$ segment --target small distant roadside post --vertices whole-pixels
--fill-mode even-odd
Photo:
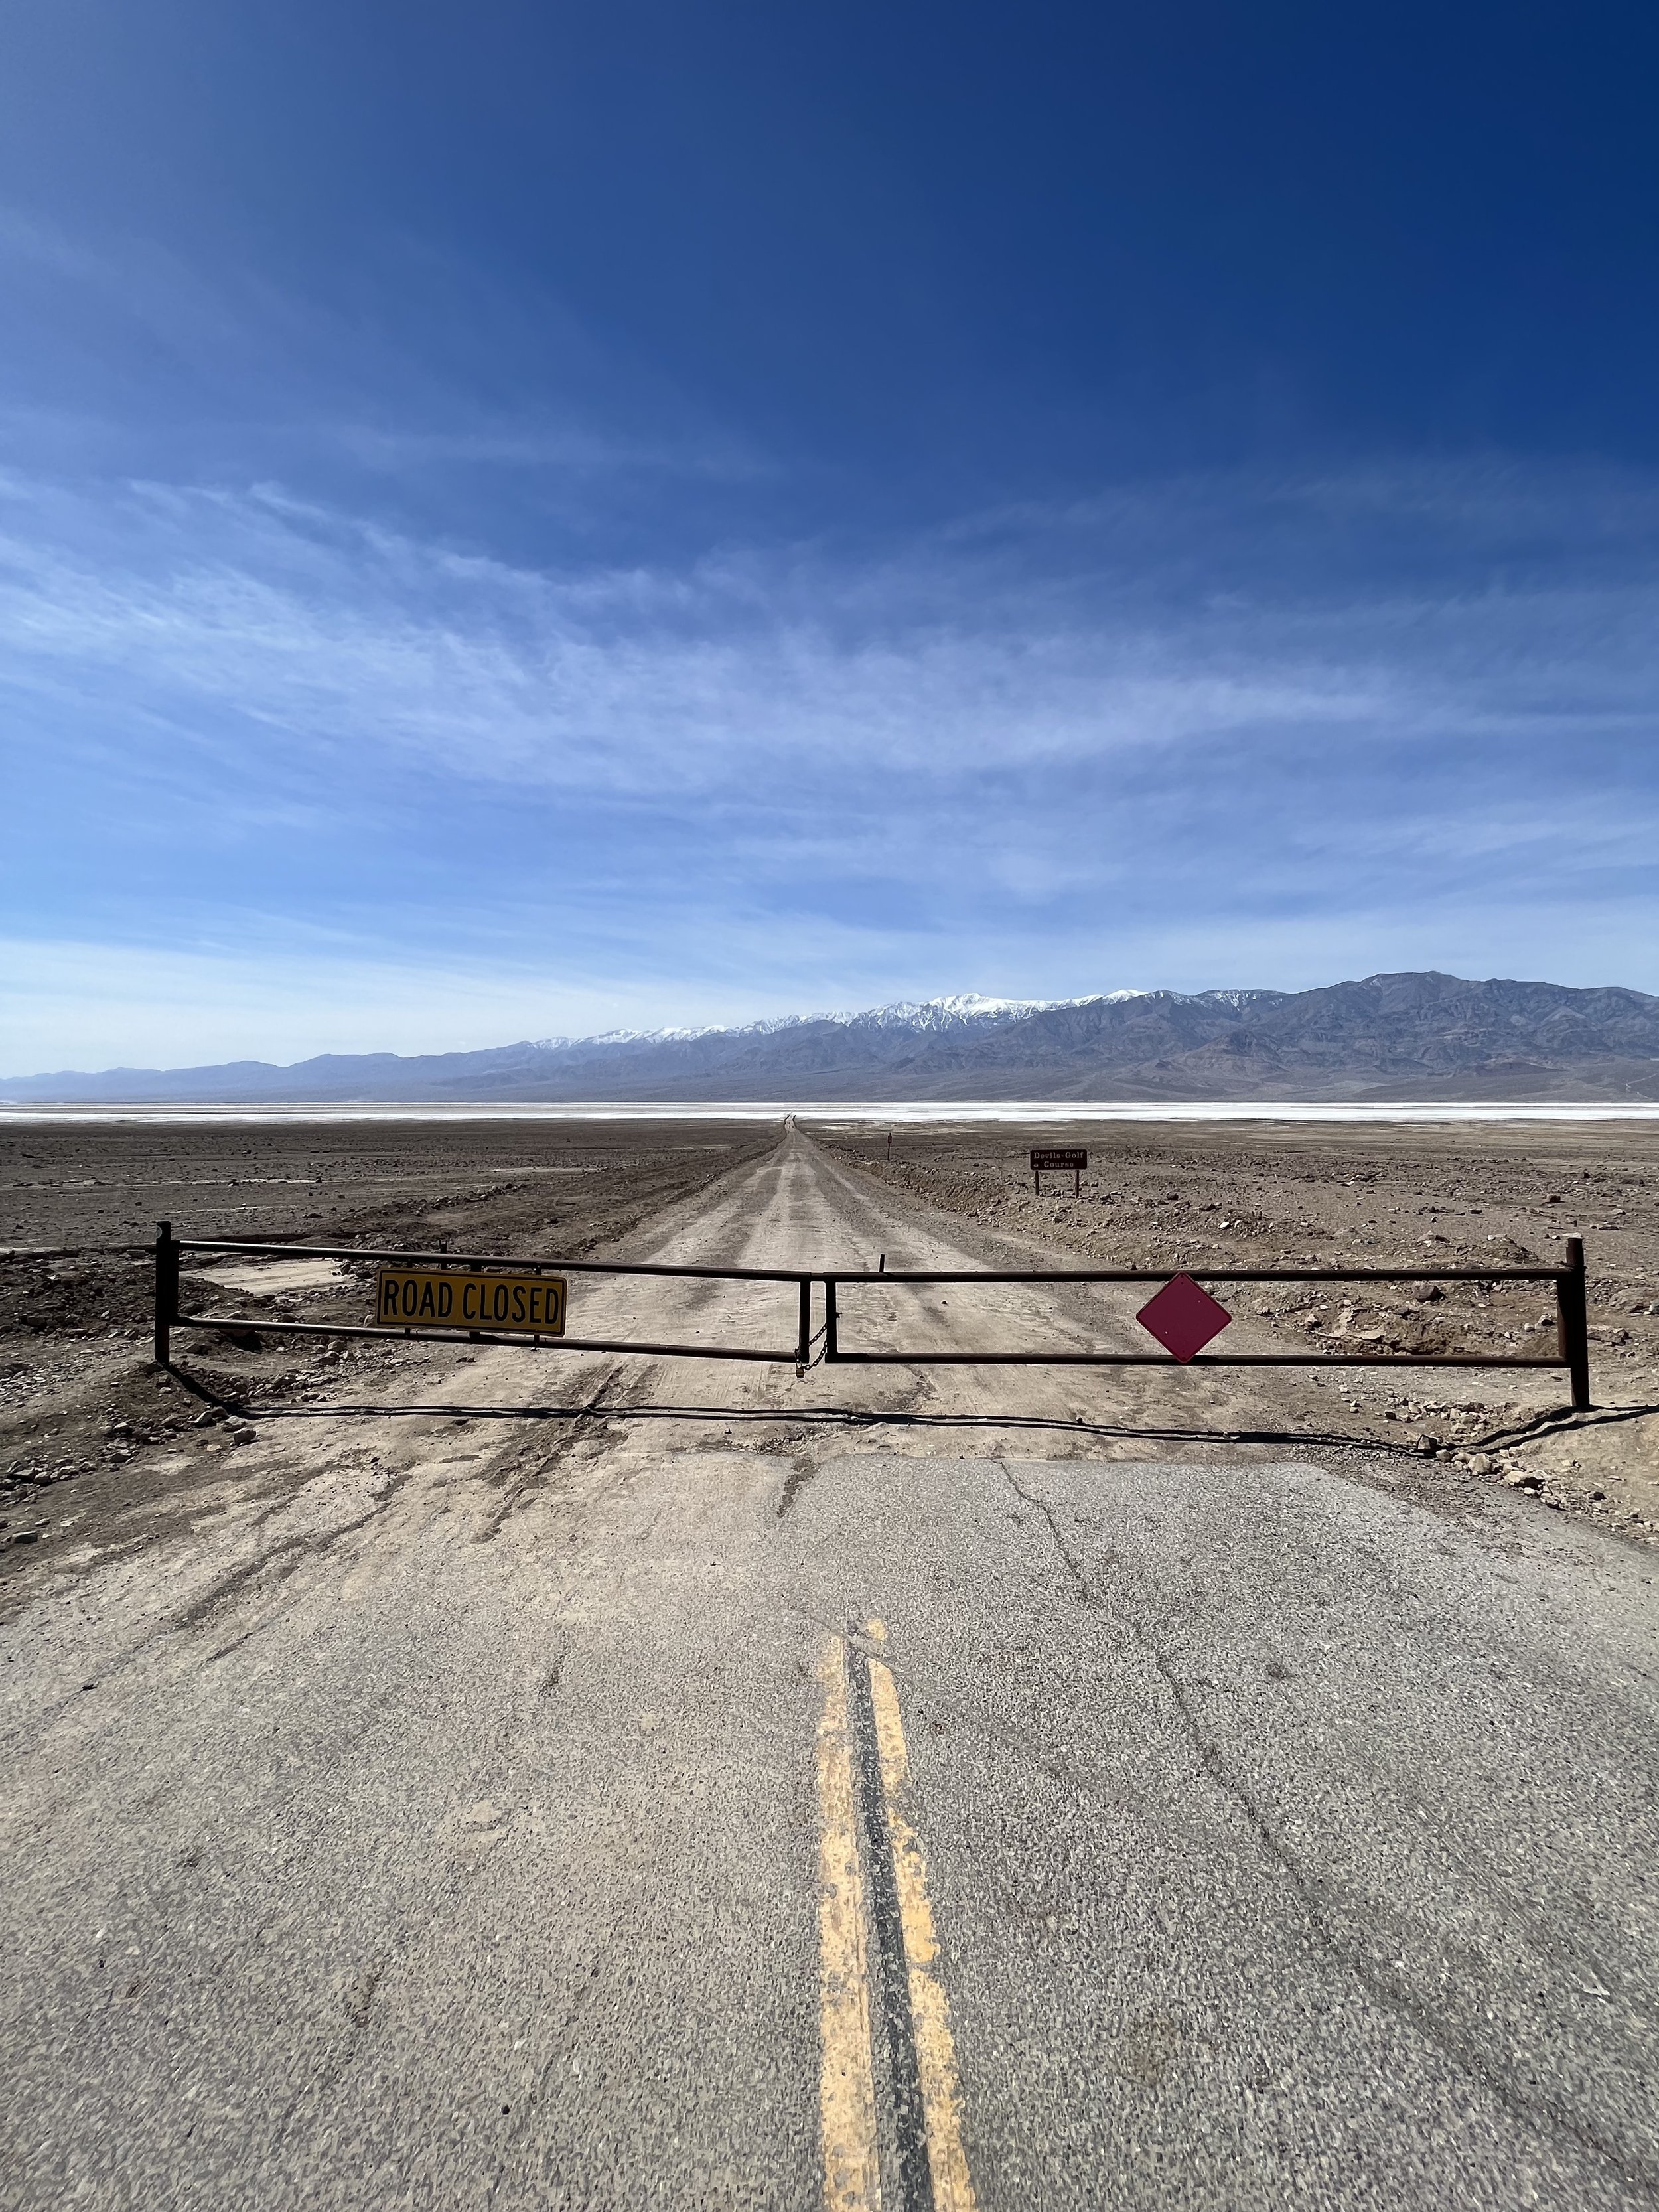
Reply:
[[[1034,1180],[1034,1192],[1040,1194],[1042,1173],[1045,1171],[1073,1172],[1074,1180],[1074,1196],[1080,1196],[1080,1176],[1088,1164],[1086,1150],[1076,1148],[1033,1148],[1029,1157]]]

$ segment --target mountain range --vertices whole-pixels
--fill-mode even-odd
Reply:
[[[972,994],[863,1012],[783,1018],[734,1028],[679,1029],[523,1042],[489,1049],[428,1055],[326,1054],[283,1066],[255,1060],[165,1071],[126,1068],[0,1079],[0,1103],[585,1103],[1003,1101],[1619,1101],[1659,1099],[1659,998],[1625,988],[1577,988],[1536,981],[1469,981],[1433,972],[1379,975],[1294,994],[1267,989],[1117,991],[1065,1001],[994,1000]]]

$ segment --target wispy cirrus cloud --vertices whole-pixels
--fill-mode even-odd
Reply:
[[[572,1029],[601,1000],[613,1019],[700,1018],[964,985],[1061,994],[1125,981],[1301,981],[1354,946],[1350,965],[1582,965],[1606,942],[1605,971],[1634,981],[1629,922],[1654,896],[1653,488],[1594,472],[1414,471],[1336,479],[1188,482],[1060,511],[1019,510],[862,552],[827,541],[726,548],[676,565],[515,562],[270,488],[52,481],[15,472],[0,485],[0,673],[29,750],[33,844],[14,869],[20,915],[66,942],[164,929],[222,964],[262,940],[307,975],[350,975],[459,957],[461,973],[507,972],[532,940],[561,976],[541,1027]],[[191,868],[133,899],[137,850],[188,826]],[[322,928],[329,942],[298,951],[283,919]]]
[[[136,483],[88,494],[13,477],[0,486],[0,608],[13,683],[95,696],[100,680],[161,702],[181,721],[233,713],[264,720],[295,746],[336,737],[441,759],[452,774],[614,789],[706,788],[768,757],[807,770],[826,757],[945,775],[1308,729],[1405,741],[1639,726],[1650,709],[1652,574],[1627,538],[1620,572],[1586,583],[1569,558],[1516,562],[1474,583],[1325,575],[1316,557],[1232,577],[1212,545],[1172,544],[1167,515],[1140,540],[1119,511],[1098,520],[1091,565],[1075,560],[1079,517],[1025,517],[1019,544],[974,548],[945,532],[860,562],[820,545],[713,555],[679,568],[535,568],[411,537],[265,489],[238,493]],[[1558,494],[1557,533],[1574,517],[1569,486]],[[1247,489],[1221,507],[1237,534]],[[1328,485],[1299,487],[1307,504],[1328,506]],[[1044,573],[1059,544],[1073,560],[1062,574]]]
[[[1352,671],[1179,640],[1146,617],[1111,621],[965,570],[952,580],[936,574],[937,550],[850,575],[820,552],[712,558],[685,569],[545,574],[426,544],[261,492],[239,496],[136,484],[93,510],[13,481],[0,512],[0,621],[10,642],[13,683],[142,695],[198,732],[226,714],[260,720],[296,747],[338,737],[443,763],[450,774],[610,790],[707,790],[769,762],[816,775],[824,762],[943,775],[1085,757],[1260,725],[1353,720],[1377,709],[1377,683],[1357,686]]]

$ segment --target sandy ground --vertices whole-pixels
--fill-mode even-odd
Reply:
[[[21,1126],[0,1135],[0,1538],[12,1552],[52,1542],[67,1529],[189,1508],[197,1483],[213,1474],[232,1432],[214,1410],[156,1377],[152,1364],[153,1266],[145,1250],[162,1218],[180,1235],[368,1244],[403,1239],[436,1249],[544,1250],[578,1258],[620,1237],[776,1139],[748,1125],[664,1125],[644,1134],[616,1125],[294,1124]],[[365,1374],[404,1356],[269,1340],[261,1352],[197,1345],[190,1371],[209,1390],[229,1399],[297,1402],[336,1373]],[[362,1285],[326,1267],[279,1261],[219,1284],[186,1267],[182,1302],[200,1306],[231,1284],[251,1311],[365,1319]]]
[[[870,2050],[894,2051],[903,1981],[865,1965],[826,1966],[824,1911],[852,1862],[927,1886],[938,1919],[931,2022],[953,2021],[962,2149],[981,2212],[1109,2203],[1150,2212],[1533,2204],[1570,2212],[1654,2203],[1654,1559],[1643,1545],[1413,1443],[1403,1384],[1510,1424],[1560,1402],[1556,1374],[1489,1382],[1191,1371],[765,1365],[455,1343],[312,1355],[182,1345],[173,1378],[147,1375],[134,1342],[74,1316],[27,1338],[36,1434],[125,1382],[128,1424],[66,1488],[18,1489],[50,1531],[9,1554],[0,1641],[8,1792],[0,2203],[11,2207],[568,2207],[833,2205],[822,2115],[837,2049],[825,1991],[860,1990]],[[1104,1205],[1023,1209],[1012,1143],[946,1134],[887,1164],[865,1134],[673,1133],[599,1176],[530,1176],[593,1158],[511,1156],[476,1152],[405,1196],[390,1174],[356,1232],[407,1241],[416,1224],[534,1249],[578,1234],[634,1261],[844,1269],[847,1345],[1078,1346],[1133,1330],[1133,1291],[904,1285],[867,1270],[1030,1264],[1088,1248],[1158,1255],[1119,1174]],[[1526,1237],[1519,1206],[1498,1212],[1490,1154],[1398,1156],[1382,1190],[1292,1147],[1245,1153],[1206,1139],[1212,1202],[1187,1191],[1170,1255],[1254,1194],[1298,1255],[1411,1201],[1443,1209],[1390,1234]],[[707,1344],[789,1340],[793,1285],[573,1275],[573,1328]],[[877,1762],[908,1843],[865,1805],[850,1844],[812,1786],[845,1684],[879,1629],[908,1747]],[[191,1285],[256,1313],[364,1312],[367,1283],[292,1257]],[[878,2087],[869,2151],[897,2204],[898,2090]],[[1161,1216],[1182,1167],[1155,1146],[1138,1170]],[[1243,1310],[1241,1345],[1273,1346],[1301,1320]]]
[[[1268,1450],[1318,1444],[1444,1492],[1499,1481],[1642,1542],[1659,1537],[1659,1138],[1644,1129],[1323,1131],[1250,1125],[1162,1130],[1150,1125],[888,1132],[877,1121],[820,1132],[813,1142],[846,1196],[851,1241],[825,1243],[814,1220],[769,1245],[767,1264],[887,1266],[1211,1265],[1470,1265],[1555,1259],[1567,1234],[1583,1234],[1589,1251],[1595,1413],[1565,1418],[1561,1374],[1443,1370],[1238,1372],[820,1370],[791,1402],[831,1425],[903,1413],[892,1449],[927,1449],[924,1411],[983,1424],[997,1408],[1046,1430],[1052,1452],[1136,1453],[1150,1440]],[[169,1217],[180,1234],[564,1255],[634,1254],[658,1221],[777,1142],[777,1132],[749,1125],[552,1123],[15,1126],[3,1133],[0,1287],[0,1532],[10,1565],[64,1539],[184,1510],[251,1425],[240,1413],[338,1402],[342,1382],[428,1390],[466,1354],[266,1337],[258,1351],[198,1337],[179,1353],[194,1392],[157,1379],[149,1363],[150,1267],[123,1247]],[[1232,1296],[1234,1348],[1551,1350],[1554,1332],[1548,1291],[1528,1286],[1420,1297],[1409,1286],[1287,1287]],[[185,1273],[184,1304],[287,1318],[366,1318],[366,1281],[325,1261],[280,1261]],[[953,1309],[913,1293],[890,1316],[928,1342],[1000,1345],[1030,1318],[1025,1295],[959,1291]],[[1024,1163],[1030,1143],[1085,1145],[1091,1158],[1079,1198],[1058,1177],[1035,1195]],[[1099,1292],[1076,1309],[1084,1332],[1109,1314],[1115,1341],[1136,1342],[1132,1301]],[[618,1332],[659,1338],[673,1299],[663,1291],[619,1306]],[[866,1293],[848,1293],[848,1346],[872,1319]],[[714,1367],[711,1404],[732,1397],[733,1370]],[[789,1341],[793,1322],[781,1311],[755,1341]],[[601,1333],[587,1292],[572,1331]],[[956,1224],[946,1244],[918,1231],[928,1221]],[[690,1256],[705,1258],[709,1222],[699,1218]]]
[[[1203,1378],[1203,1402],[1219,1430],[1311,1424],[1360,1443],[1432,1451],[1441,1462],[1536,1491],[1543,1503],[1650,1542],[1659,1530],[1659,1134],[1645,1127],[1335,1130],[1255,1124],[1186,1129],[1079,1122],[1075,1127],[887,1133],[876,1122],[827,1133],[824,1140],[865,1178],[1074,1264],[1182,1268],[1200,1278],[1205,1267],[1470,1267],[1557,1262],[1571,1234],[1586,1243],[1594,1413],[1566,1417],[1564,1376],[1450,1370]],[[1422,1284],[1222,1291],[1265,1349],[1301,1340],[1311,1350],[1512,1352],[1521,1359],[1554,1350],[1554,1300],[1548,1286],[1433,1287]],[[1127,1421],[1152,1422],[1182,1384],[1159,1372],[1115,1384]],[[1091,1163],[1075,1199],[1070,1176],[1046,1176],[1039,1194],[1024,1163],[1030,1146],[1084,1147]]]

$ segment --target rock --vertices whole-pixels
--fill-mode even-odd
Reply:
[[[1494,1256],[1520,1264],[1525,1264],[1533,1261],[1538,1256],[1514,1238],[1493,1234],[1484,1240],[1487,1245],[1498,1248]]]
[[[1413,1448],[1419,1455],[1431,1456],[1437,1448],[1436,1441],[1431,1437],[1427,1436],[1419,1436],[1414,1441]]]
[[[1490,1455],[1481,1452],[1477,1452],[1469,1455],[1468,1464],[1471,1471],[1479,1475],[1490,1475],[1496,1471],[1496,1463]]]
[[[1517,1489],[1535,1492],[1541,1489],[1543,1478],[1535,1472],[1515,1469],[1507,1473],[1504,1479],[1507,1486]]]
[[[233,1442],[237,1445],[250,1445],[257,1440],[258,1431],[251,1427],[243,1427],[233,1431],[232,1435]]]

